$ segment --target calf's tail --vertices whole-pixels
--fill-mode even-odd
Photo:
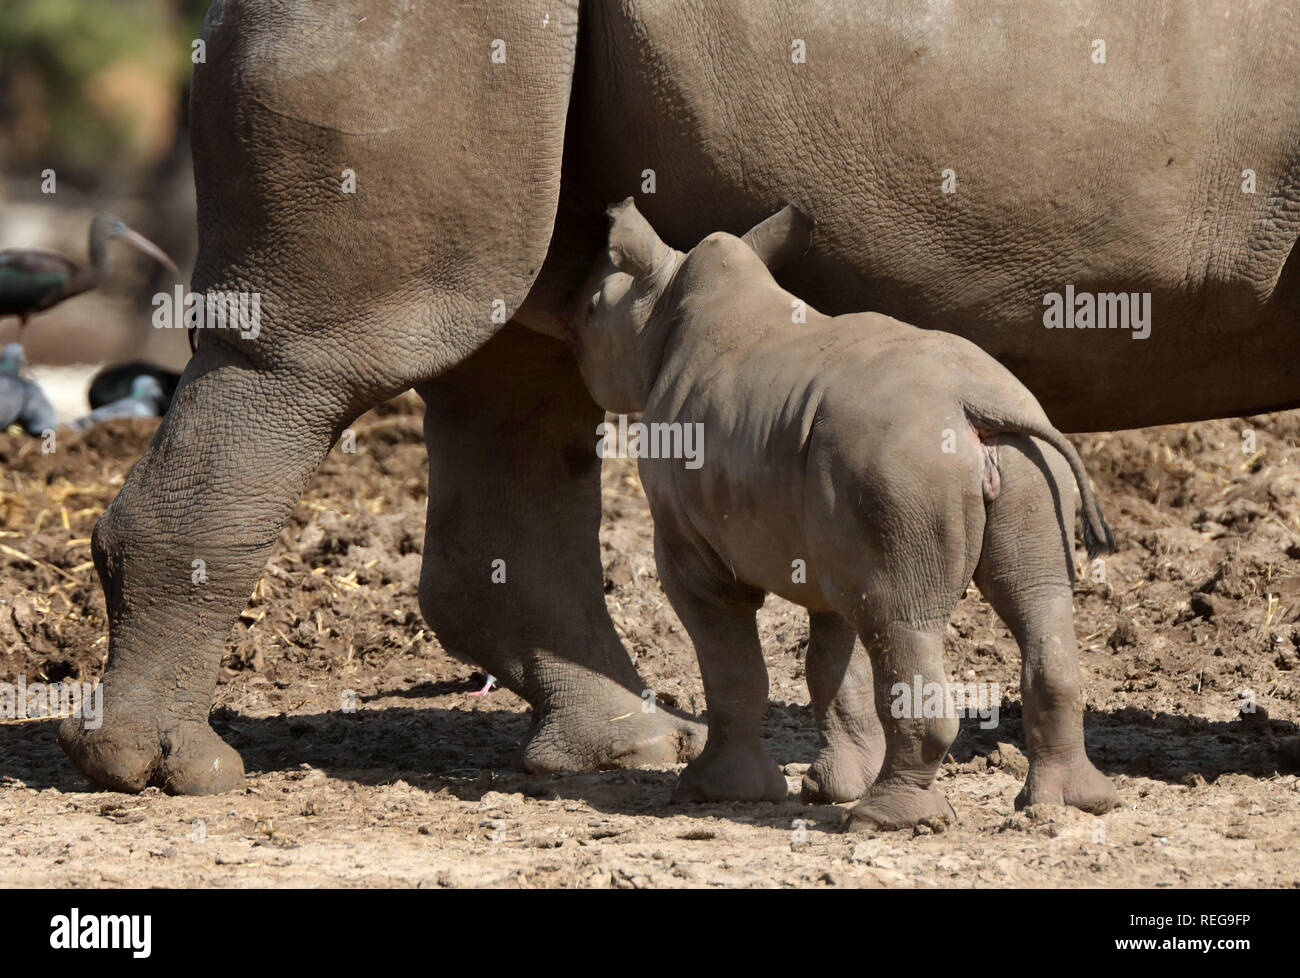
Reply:
[[[1072,443],[1043,417],[1039,419],[1027,416],[1015,417],[965,404],[965,410],[972,426],[980,437],[1006,433],[1020,433],[1038,438],[1055,448],[1067,461],[1077,482],[1082,502],[1082,519],[1084,543],[1090,560],[1115,550],[1114,537],[1093,492],[1089,476],[1081,458]]]

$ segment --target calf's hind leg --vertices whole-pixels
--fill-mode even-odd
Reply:
[[[807,682],[820,736],[819,754],[803,778],[802,795],[805,801],[827,804],[859,799],[877,778],[885,752],[884,732],[876,713],[871,661],[858,643],[855,629],[834,612],[814,612],[809,615],[809,643],[805,666]]]
[[[924,692],[946,683],[943,661],[942,627],[924,628],[894,620],[880,627],[863,630],[863,641],[871,655],[877,713],[884,728],[885,754],[878,778],[850,813],[846,829],[901,829],[921,823],[949,823],[957,819],[950,804],[934,784],[940,764],[958,732],[958,721],[946,707],[936,716],[925,716],[924,697],[921,710],[916,709],[911,692],[919,681]],[[893,711],[893,705],[905,694],[907,710]],[[896,688],[909,690],[903,695]]]
[[[1038,803],[1067,804],[1096,814],[1111,809],[1118,801],[1113,785],[1092,765],[1085,752],[1082,718],[1083,704],[1072,610],[1073,479],[1068,467],[1056,451],[1026,437],[1001,439],[997,449],[1002,491],[989,505],[982,554],[974,576],[978,587],[1015,636],[1021,650],[1025,732],[1030,770],[1015,807]]]

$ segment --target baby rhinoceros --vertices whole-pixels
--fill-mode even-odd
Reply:
[[[1084,539],[1090,557],[1114,548],[1079,455],[1024,386],[983,350],[955,335],[917,328],[877,313],[823,316],[777,285],[768,266],[804,253],[811,224],[790,207],[740,237],[715,232],[685,254],[663,243],[630,198],[611,208],[609,248],[584,289],[572,336],[584,380],[598,403],[612,412],[642,412],[645,425],[696,426],[698,458],[640,458],[640,473],[654,518],[656,558],[663,587],[696,647],[708,705],[708,745],[680,775],[675,800],[780,800],[787,794],[783,773],[759,744],[769,687],[754,614],[771,591],[810,611],[807,677],[822,747],[804,782],[805,797],[818,801],[860,800],[848,817],[848,828],[892,828],[949,822],[954,811],[933,782],[959,727],[942,662],[944,627],[972,578],[1020,643],[1029,773],[1016,804],[1069,804],[1096,813],[1114,806],[1115,790],[1086,757],[1072,608],[1074,481],[1080,490]],[[914,688],[946,708],[915,710]]]

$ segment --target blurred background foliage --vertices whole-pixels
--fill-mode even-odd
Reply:
[[[181,267],[186,281],[198,247],[188,121],[192,56],[209,0],[0,0],[0,247],[45,247],[83,261],[89,223],[95,212],[113,212],[160,245]],[[140,357],[171,366],[183,364],[190,354],[182,331],[158,331],[150,326],[151,297],[177,283],[161,266],[115,248],[110,275],[101,287],[43,314],[23,337],[30,363],[52,365],[120,361]],[[0,343],[18,339],[17,319],[0,320]],[[57,175],[57,192],[49,193],[41,183],[46,169]]]
[[[175,146],[185,121],[193,39],[197,39],[208,0],[0,0],[0,164],[10,173],[47,165],[70,175],[87,191],[100,180],[120,180],[160,162]]]

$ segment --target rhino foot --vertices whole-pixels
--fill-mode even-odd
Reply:
[[[672,796],[673,802],[764,801],[782,801],[787,797],[788,786],[779,766],[762,749],[757,741],[723,740],[710,739],[699,757],[682,772]]]
[[[808,804],[832,804],[858,800],[864,795],[874,782],[883,762],[885,747],[882,734],[879,740],[865,742],[853,739],[834,741],[823,746],[814,762],[805,774],[802,784],[801,799]]]
[[[643,712],[643,700],[627,693],[594,717],[587,705],[579,710],[553,709],[542,715],[522,751],[521,764],[529,773],[548,773],[669,766],[690,761],[700,753],[706,740],[706,727],[690,716],[658,705],[652,712]]]
[[[1081,749],[1065,755],[1049,756],[1031,761],[1025,785],[1015,800],[1015,808],[1018,810],[1030,805],[1068,805],[1093,814],[1101,814],[1119,805],[1117,792],[1113,785],[1088,759]]]
[[[86,729],[83,718],[68,718],[59,728],[58,741],[73,762],[90,781],[112,790],[135,793],[148,786],[156,786],[173,795],[215,794],[243,787],[244,765],[238,753],[221,739],[206,721],[115,721],[94,729]]]
[[[957,820],[955,812],[943,793],[933,786],[921,788],[909,783],[882,781],[874,785],[849,813],[843,827],[846,832],[878,830],[891,831],[909,828],[922,824],[940,831]]]

